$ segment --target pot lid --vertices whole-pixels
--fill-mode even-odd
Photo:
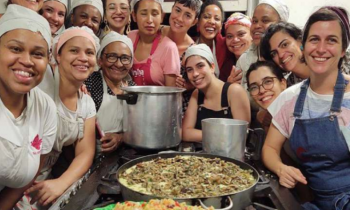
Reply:
[[[180,93],[185,91],[185,89],[183,88],[172,87],[162,86],[131,86],[127,87],[122,87],[121,89],[127,92],[134,93],[146,93],[155,94],[172,93]]]

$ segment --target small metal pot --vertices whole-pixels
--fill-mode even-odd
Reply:
[[[127,94],[117,96],[118,99],[125,100],[126,104],[123,109],[123,133],[124,131],[123,141],[127,144],[136,148],[147,149],[165,149],[177,146],[181,140],[182,114],[182,92],[186,89],[172,87],[154,86],[134,86],[130,87],[124,87],[122,88]]]
[[[210,118],[202,120],[202,127],[203,137],[202,141],[203,145],[203,150],[208,153],[232,158],[242,161],[244,161],[244,157],[246,144],[246,139],[248,127],[249,123],[245,121],[241,120],[232,119],[214,118]]]
[[[219,158],[226,161],[231,162],[239,166],[243,169],[249,169],[253,171],[253,176],[255,179],[255,183],[250,187],[242,191],[235,193],[229,194],[225,194],[221,196],[217,197],[195,198],[190,198],[182,199],[172,198],[180,202],[185,202],[190,205],[194,205],[199,202],[202,206],[212,206],[217,209],[221,208],[235,210],[239,210],[243,209],[248,206],[251,205],[254,191],[259,179],[258,172],[250,165],[240,161],[226,157],[208,154],[200,153],[183,153],[175,152],[173,153],[166,153],[146,156],[132,160],[121,166],[116,173],[116,179],[120,180],[119,179],[119,175],[123,173],[126,170],[138,163],[153,160],[159,157],[164,158],[172,158],[178,156],[195,156],[209,158]],[[161,199],[163,198],[152,195],[148,195],[143,193],[137,192],[120,183],[122,195],[124,200],[133,201],[148,201],[152,199]],[[224,208],[227,198],[230,202],[230,204]]]

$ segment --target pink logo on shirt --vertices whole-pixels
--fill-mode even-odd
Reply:
[[[36,135],[36,136],[32,142],[31,141],[31,146],[38,150],[40,150],[42,142],[42,139],[39,138],[39,135]]]

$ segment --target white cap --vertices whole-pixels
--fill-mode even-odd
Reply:
[[[91,5],[95,7],[99,10],[100,13],[102,18],[103,18],[104,14],[103,4],[101,0],[72,0],[72,4],[71,11],[70,9],[69,15],[71,15],[74,9],[79,6],[84,5]]]
[[[51,46],[51,32],[49,24],[47,20],[36,12],[22,6],[14,4],[10,4],[7,9],[4,15],[0,19],[0,37],[7,32],[17,29],[24,29],[40,33],[48,44],[49,50]]]
[[[100,44],[101,46],[99,51],[97,55],[99,59],[101,56],[101,54],[105,47],[111,43],[114,42],[122,42],[127,45],[131,52],[132,56],[133,57],[134,57],[133,48],[133,44],[131,40],[131,39],[124,35],[120,35],[119,33],[112,31],[111,31],[101,40]]]
[[[134,10],[134,6],[135,6],[137,2],[142,1],[140,0],[131,0],[130,4],[131,8],[131,12],[132,11]],[[163,4],[164,0],[153,0],[156,2],[160,4],[162,11],[164,11]]]
[[[271,6],[276,10],[279,15],[281,20],[285,22],[288,22],[289,14],[289,9],[284,0],[260,0],[258,5],[263,4],[267,4]]]
[[[68,0],[44,0],[44,2],[51,1],[56,1],[62,3],[66,8],[67,11],[68,7]]]
[[[206,59],[209,63],[215,63],[213,54],[210,48],[205,44],[200,44],[196,45],[193,45],[188,48],[185,53],[184,60],[185,64],[188,57],[189,58],[191,56],[197,55],[202,57]]]

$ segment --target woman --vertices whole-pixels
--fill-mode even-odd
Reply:
[[[91,29],[95,34],[95,35],[99,35],[100,31],[100,26],[102,22],[104,13],[102,1],[100,0],[74,0],[72,4],[72,7],[70,13],[70,22],[72,26],[80,27],[85,26]]]
[[[99,49],[99,44],[98,39],[88,27],[73,27],[64,31],[55,41],[55,49],[58,68],[55,72],[55,94],[53,97],[57,106],[58,126],[57,137],[54,146],[44,167],[34,185],[26,191],[26,195],[33,193],[35,194],[30,201],[30,204],[36,204],[31,208],[41,209],[50,204],[61,195],[69,187],[86,173],[92,164],[95,150],[95,118],[96,112],[93,100],[90,96],[81,92],[80,87],[93,71],[96,65],[96,54]],[[65,172],[59,177],[54,179],[50,177],[52,167],[56,162],[63,149],[63,147],[74,145],[74,158]],[[18,209],[27,209],[29,204],[29,200],[26,196]]]
[[[258,113],[257,119],[261,124],[266,132],[266,134],[270,126],[272,117],[267,111],[267,109],[272,102],[279,96],[279,94],[287,88],[287,84],[284,78],[283,74],[283,70],[279,68],[276,64],[271,61],[259,61],[252,64],[248,70],[246,76],[246,78],[250,95],[253,99],[259,106],[261,108]]]
[[[255,9],[253,15],[251,28],[250,29],[253,40],[253,43],[249,49],[245,53],[241,55],[237,62],[235,67],[233,67],[227,82],[236,82],[242,84],[246,87],[245,75],[247,71],[251,64],[261,59],[259,55],[258,47],[260,44],[260,40],[268,26],[279,21],[283,21],[288,22],[289,12],[288,8],[284,2],[284,0],[260,0],[259,3]]]
[[[134,63],[131,72],[134,82],[138,85],[174,86],[175,86],[176,75],[179,75],[180,71],[179,56],[177,48],[174,42],[173,42],[167,37],[163,37],[159,31],[161,22],[163,21],[164,14],[162,8],[163,0],[131,0],[132,16],[138,26],[138,30],[133,31],[128,34],[128,36],[134,43]]]
[[[202,5],[199,16],[199,20],[197,26],[197,30],[199,33],[199,37],[195,43],[203,43],[207,45],[211,48],[214,55],[215,73],[216,76],[223,81],[226,81],[230,73],[232,66],[236,62],[232,56],[229,56],[229,52],[226,47],[225,39],[222,37],[221,32],[223,22],[225,18],[224,15],[224,11],[221,4],[218,0],[206,0]]]
[[[161,29],[163,35],[168,37],[176,44],[180,57],[180,65],[183,56],[188,47],[194,44],[193,39],[187,34],[188,30],[198,22],[198,17],[200,10],[202,2],[199,0],[176,0],[173,6],[169,19],[169,26],[165,26]],[[186,82],[186,74],[185,70],[181,65],[181,74],[176,76],[176,86],[182,88],[186,88],[187,91],[183,92],[183,110],[185,111],[187,108],[189,100],[194,89],[193,86]]]
[[[288,76],[287,82],[288,86],[298,83],[305,79],[309,77],[309,68],[306,64],[302,59],[303,55],[301,41],[302,31],[292,23],[280,22],[275,24],[270,25],[266,31],[264,36],[261,41],[260,48],[260,53],[262,57],[266,60],[272,60],[287,72],[291,72]]]
[[[101,48],[98,54],[98,63],[101,68],[99,72],[95,72],[84,82],[94,101],[97,112],[97,119],[101,127],[105,134],[101,139],[102,152],[110,152],[116,150],[122,139],[122,134],[123,102],[117,99],[116,95],[123,94],[121,87],[130,86],[134,85],[129,74],[128,74],[132,66],[133,56],[133,48],[132,41],[127,37],[116,32],[112,31],[105,36],[101,41]]]
[[[23,192],[31,185],[39,169],[39,165],[42,165],[47,155],[51,150],[55,140],[57,127],[56,107],[53,101],[45,94],[36,87],[43,78],[48,60],[48,55],[51,44],[51,35],[49,25],[45,19],[33,11],[18,5],[9,5],[5,13],[0,20],[0,151],[0,209],[5,210],[12,209],[18,200],[23,196]]]
[[[237,61],[241,55],[247,50],[248,50],[252,42],[252,37],[250,33],[251,21],[251,19],[247,16],[241,13],[237,12],[231,15],[228,19],[225,24],[226,37],[226,45],[228,49],[234,56]]]
[[[104,25],[104,29],[103,33],[104,35],[111,31],[117,32],[117,33],[126,35],[130,30],[130,13],[131,15],[130,5],[128,0],[104,0],[103,3],[105,10]]]
[[[43,8],[42,9],[39,13],[49,22],[51,30],[51,33],[53,38],[58,35],[65,29],[64,25],[64,21],[66,16],[67,10],[67,0],[44,0]]]
[[[209,47],[204,44],[201,44],[189,47],[185,54],[184,63],[189,81],[196,88],[191,97],[183,122],[182,137],[184,141],[198,142],[202,142],[201,120],[208,118],[231,118],[243,120],[250,122],[250,110],[249,101],[245,91],[241,85],[225,83],[215,77],[214,73],[215,71],[214,57]],[[221,104],[217,103],[221,100]]]
[[[29,1],[25,0],[8,0],[7,4],[9,5],[12,4],[16,4],[27,8],[32,10],[36,12],[39,12],[43,6],[43,4],[44,0]]]
[[[349,209],[350,181],[349,177],[350,169],[350,155],[347,143],[349,139],[348,116],[350,93],[349,76],[343,75],[340,71],[342,59],[349,44],[350,36],[349,22],[346,10],[336,7],[323,7],[310,16],[305,27],[302,42],[305,60],[310,69],[310,79],[291,87],[283,92],[268,109],[273,117],[273,123],[270,128],[263,149],[263,161],[268,168],[279,176],[280,184],[288,188],[293,188],[297,182],[309,185],[315,195],[314,202],[304,204],[304,209]],[[300,162],[301,170],[284,164],[280,161],[279,152],[287,137],[292,150]]]

